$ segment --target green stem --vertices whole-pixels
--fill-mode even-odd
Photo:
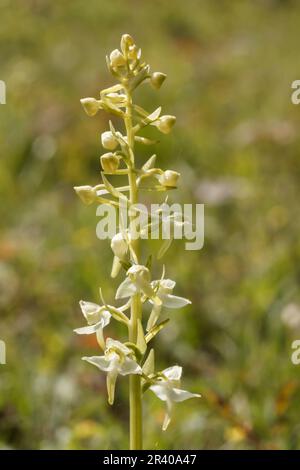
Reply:
[[[138,450],[142,449],[142,394],[141,379],[139,375],[134,374],[129,377],[129,395],[130,417],[130,450]],[[134,156],[134,138],[132,122],[132,97],[130,91],[126,89],[128,103],[127,103],[125,123],[127,136],[128,145],[131,153],[130,158],[131,161],[128,175],[130,190],[130,205],[134,204],[138,202],[138,192],[136,178]],[[141,301],[140,294],[138,293],[132,297],[131,308],[131,314],[129,326],[129,342],[137,343],[138,322],[141,318]],[[138,259],[139,253],[139,245],[138,240],[133,240],[133,248]]]

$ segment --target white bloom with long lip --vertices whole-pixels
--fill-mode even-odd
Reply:
[[[158,288],[156,294],[161,300],[161,305],[155,305],[154,303],[147,325],[147,331],[149,331],[156,323],[160,315],[163,306],[167,308],[176,309],[181,308],[189,304],[192,304],[190,300],[182,297],[173,295],[172,293],[175,286],[176,282],[170,279],[164,279],[157,281],[153,281],[151,284],[154,289]]]
[[[87,335],[96,333],[98,341],[101,347],[104,348],[103,329],[110,323],[111,315],[109,311],[103,306],[90,302],[81,300],[79,303],[83,314],[89,326],[82,327],[74,330],[74,332],[80,335]]]
[[[132,354],[132,350],[120,342],[107,337],[106,344],[103,356],[82,357],[82,359],[94,365],[104,372],[107,372],[107,387],[109,404],[113,404],[114,400],[116,379],[118,375],[142,374],[142,370],[135,360],[130,357]]]
[[[166,369],[162,371],[161,376],[158,380],[156,384],[150,386],[150,390],[161,400],[166,402],[167,409],[162,429],[166,430],[170,422],[173,403],[177,402],[181,402],[191,398],[198,398],[202,395],[193,393],[180,389],[180,383],[182,372],[182,367],[176,365]]]

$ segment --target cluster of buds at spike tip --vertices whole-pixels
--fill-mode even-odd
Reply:
[[[100,92],[100,99],[88,97],[80,101],[87,115],[94,116],[100,109],[123,119],[125,132],[116,131],[113,123],[109,120],[109,127],[101,133],[101,143],[106,152],[100,156],[102,182],[94,186],[75,186],[75,191],[83,202],[88,205],[94,203],[111,204],[119,210],[120,219],[116,234],[111,239],[111,249],[114,256],[111,273],[112,279],[123,274],[115,294],[116,301],[124,300],[125,304],[121,306],[107,305],[100,289],[101,305],[86,301],[80,301],[81,311],[87,324],[75,330],[78,335],[95,335],[102,354],[96,356],[82,358],[107,374],[108,403],[113,404],[115,396],[115,384],[118,376],[135,375],[130,382],[131,424],[134,443],[132,449],[140,449],[141,445],[137,437],[141,428],[135,406],[142,396],[143,391],[150,390],[161,400],[166,402],[166,416],[162,429],[166,429],[169,423],[173,404],[199,395],[180,389],[181,367],[175,366],[159,371],[155,371],[154,350],[148,350],[148,343],[167,325],[168,319],[160,320],[165,309],[181,309],[191,303],[188,299],[172,294],[176,284],[173,280],[164,278],[165,269],[159,280],[153,279],[152,268],[153,252],[147,261],[143,262],[143,252],[139,244],[149,230],[161,230],[163,239],[157,254],[157,259],[162,257],[172,243],[172,237],[165,238],[164,225],[176,228],[188,223],[177,213],[170,214],[163,204],[159,208],[155,222],[148,220],[136,228],[134,221],[141,190],[148,190],[160,192],[177,188],[180,173],[173,170],[164,170],[155,166],[156,155],[152,155],[144,164],[138,165],[135,156],[135,143],[149,146],[158,142],[139,134],[146,126],[153,126],[163,134],[168,134],[172,129],[176,121],[175,115],[161,115],[161,107],[149,112],[134,103],[132,95],[135,89],[143,83],[148,83],[155,89],[159,90],[167,77],[164,73],[150,71],[150,67],[142,58],[141,51],[128,33],[121,37],[120,49],[114,49],[107,57],[107,65],[116,83]],[[128,329],[128,336],[124,342],[104,337],[104,332],[114,319]],[[116,180],[120,175],[129,179],[125,185],[115,187],[110,180],[110,174]],[[126,220],[129,220],[129,227],[123,227],[122,213],[126,201]],[[150,306],[150,313],[146,313],[145,304]]]

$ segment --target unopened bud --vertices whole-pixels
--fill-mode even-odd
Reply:
[[[132,37],[128,34],[123,34],[121,40],[121,49],[124,55],[126,55],[129,48],[130,47],[134,45],[134,41]]]
[[[177,185],[178,180],[180,176],[180,173],[177,172],[172,170],[166,170],[163,174],[159,176],[159,181],[162,186],[169,187],[176,187]]]
[[[102,146],[107,149],[109,150],[113,150],[117,147],[118,143],[117,139],[114,136],[111,131],[106,131],[101,134],[101,138]]]
[[[121,52],[117,49],[116,49],[112,51],[110,55],[110,63],[113,68],[118,68],[116,67],[124,66],[126,63],[126,61],[124,57]]]
[[[81,103],[85,111],[89,116],[93,116],[97,113],[101,106],[101,102],[95,99],[95,98],[88,97],[80,100]]]
[[[176,121],[176,116],[166,115],[165,116],[161,116],[155,125],[162,133],[167,134],[170,132]]]
[[[91,186],[87,185],[83,186],[80,186],[74,187],[74,189],[79,197],[82,201],[84,204],[89,205],[93,203],[96,199],[97,195],[96,189]]]
[[[123,259],[126,254],[128,250],[128,246],[121,232],[120,232],[115,235],[114,236],[111,241],[111,248],[115,256],[116,256],[120,259]]]
[[[113,173],[118,169],[119,165],[119,161],[118,157],[113,154],[114,153],[108,152],[110,153],[103,154],[100,158],[101,165],[103,170],[108,173]]]
[[[128,58],[132,60],[136,60],[138,55],[138,49],[136,45],[135,44],[131,46],[130,46],[128,50]]]
[[[167,75],[163,73],[159,72],[155,72],[151,74],[150,80],[151,84],[155,89],[159,89],[167,77]]]

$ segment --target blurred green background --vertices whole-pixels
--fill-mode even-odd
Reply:
[[[0,204],[0,337],[7,345],[7,365],[0,365],[0,448],[126,449],[128,437],[127,379],[119,381],[115,407],[106,405],[105,376],[80,360],[81,356],[96,354],[95,340],[76,336],[71,330],[84,324],[78,305],[80,298],[97,302],[100,284],[111,303],[119,280],[110,282],[111,253],[106,242],[97,240],[95,207],[83,207],[73,191],[74,185],[99,183],[100,133],[107,128],[108,116],[102,112],[91,120],[81,109],[79,98],[98,95],[99,90],[114,82],[105,66],[105,55],[118,46],[122,32],[132,34],[152,68],[167,73],[168,79],[158,93],[145,84],[136,99],[150,111],[162,103],[164,113],[177,115],[177,123],[171,136],[163,136],[154,149],[162,166],[182,172],[182,187],[170,200],[205,203],[205,246],[200,252],[184,251],[184,242],[177,241],[164,258],[168,277],[177,279],[177,293],[192,299],[193,305],[181,311],[170,311],[171,323],[156,341],[160,368],[179,363],[184,366],[183,387],[202,394],[202,399],[179,403],[168,431],[162,433],[163,404],[150,392],[145,401],[145,447],[161,449],[217,448],[234,449],[291,449],[300,447],[300,368],[291,363],[291,342],[300,337],[299,259],[300,107],[291,104],[291,81],[300,78],[299,44],[300,6],[296,0],[160,1],[99,1],[1,0],[0,77],[7,84],[7,104],[0,106],[1,139]],[[138,148],[138,158],[141,163],[153,149]],[[117,336],[123,331],[112,326],[108,334]],[[160,275],[160,264],[154,263],[155,275]]]

